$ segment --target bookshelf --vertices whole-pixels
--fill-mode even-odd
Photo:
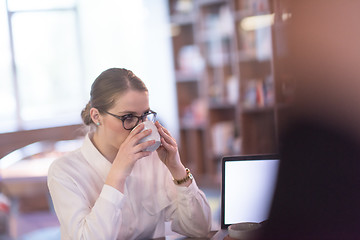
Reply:
[[[219,161],[223,155],[243,154],[272,153],[277,151],[277,130],[278,90],[274,80],[273,53],[272,35],[275,3],[270,0],[168,0],[171,27],[173,52],[180,123],[180,154],[184,162],[197,174],[210,175],[218,173]]]

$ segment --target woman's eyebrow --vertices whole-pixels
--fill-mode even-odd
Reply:
[[[136,112],[132,111],[124,111],[116,113],[119,115],[126,115],[131,114],[136,115]]]
[[[127,114],[137,115],[137,112],[133,111],[121,111],[123,112],[118,112],[119,115],[129,115]],[[142,113],[144,113],[150,111],[150,108],[149,108],[147,109]]]

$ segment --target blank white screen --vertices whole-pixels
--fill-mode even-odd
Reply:
[[[241,161],[229,161],[225,162],[225,170],[224,199],[225,208],[224,209],[224,220],[225,224],[232,224],[242,222],[260,222],[266,220],[268,217],[274,191],[277,175],[279,160],[243,160]]]

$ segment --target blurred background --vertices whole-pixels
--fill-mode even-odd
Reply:
[[[0,236],[10,235],[14,239],[51,239],[48,234],[53,233],[49,227],[55,227],[59,224],[53,214],[46,184],[47,168],[56,157],[81,145],[81,140],[86,130],[81,125],[80,112],[89,100],[91,84],[102,71],[112,67],[118,67],[130,69],[145,82],[150,92],[150,107],[158,112],[159,119],[166,125],[176,138],[178,138],[178,119],[175,84],[167,2],[163,0],[147,1],[138,0],[126,1],[89,1],[77,0],[55,1],[38,0],[32,1],[14,0],[0,1],[0,106],[0,157],[1,185],[0,192],[4,200],[0,203],[1,221]],[[49,233],[40,238],[35,234],[37,229],[48,229]]]
[[[44,1],[5,0],[0,2],[0,107],[0,148],[1,192],[3,199],[1,234],[14,239],[38,239],[53,234],[54,239],[58,238],[58,223],[53,211],[46,184],[47,169],[53,160],[66,152],[79,147],[86,130],[81,125],[80,112],[88,101],[91,84],[103,70],[113,67],[123,67],[131,70],[144,81],[149,89],[151,108],[158,112],[159,119],[171,132],[178,141],[182,160],[193,172],[199,185],[206,193],[210,200],[216,225],[219,217],[220,177],[220,160],[223,155],[276,152],[276,116],[277,106],[275,102],[271,27],[274,20],[274,3],[266,0],[140,0],[124,1],[62,0]],[[284,13],[283,19],[290,17]]]
[[[112,67],[123,67],[131,70],[145,82],[150,92],[150,106],[158,113],[159,119],[178,141],[181,158],[185,165],[192,170],[200,187],[208,196],[213,211],[214,229],[218,228],[221,173],[220,164],[222,156],[244,154],[277,153],[280,145],[279,138],[289,119],[287,108],[296,102],[295,90],[301,85],[298,101],[307,114],[338,116],[351,120],[351,126],[355,126],[360,118],[354,116],[357,106],[357,88],[351,88],[359,81],[347,76],[357,76],[353,70],[359,54],[340,42],[347,40],[350,46],[355,46],[359,35],[352,24],[356,22],[356,1],[317,1],[263,0],[106,0],[102,1],[86,0],[32,0],[1,0],[0,5],[0,166],[1,175],[0,196],[0,235],[12,239],[59,239],[58,223],[53,211],[46,184],[47,168],[55,158],[80,146],[86,129],[81,126],[80,112],[88,101],[91,84],[102,71]],[[335,101],[345,96],[348,89],[352,89],[350,101]],[[336,69],[340,64],[348,74],[344,75]],[[339,116],[330,106],[335,106],[335,110],[343,110]],[[332,70],[320,74],[323,69]]]

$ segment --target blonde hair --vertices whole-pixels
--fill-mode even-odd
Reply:
[[[134,90],[148,92],[148,90],[145,85],[143,81],[135,75],[132,71],[122,68],[111,68],[104,71],[97,77],[92,85],[90,93],[90,99],[86,106],[81,112],[81,116],[84,124],[89,126],[95,123],[91,120],[90,111],[91,108],[97,108],[100,113],[106,111],[112,107],[117,97],[122,94],[129,90]]]

